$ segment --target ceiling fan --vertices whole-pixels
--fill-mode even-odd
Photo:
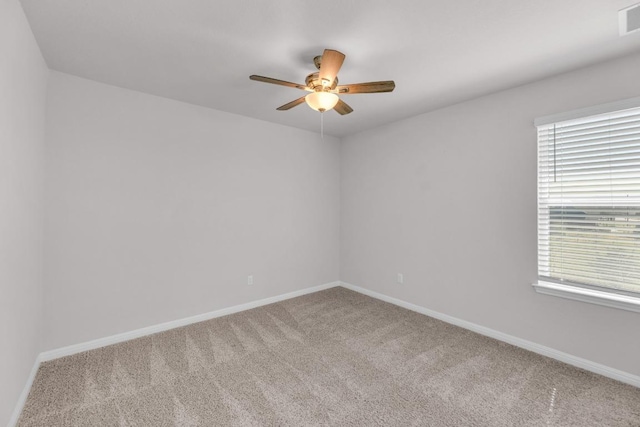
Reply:
[[[314,58],[314,64],[319,71],[310,74],[306,77],[304,85],[257,75],[251,75],[249,79],[257,81],[301,89],[310,93],[277,108],[280,111],[288,110],[305,102],[313,109],[322,112],[333,109],[342,115],[350,114],[353,110],[350,106],[340,99],[338,95],[390,92],[394,90],[395,84],[393,80],[342,85],[338,85],[337,75],[345,59],[345,55],[337,50],[325,49],[323,54]]]

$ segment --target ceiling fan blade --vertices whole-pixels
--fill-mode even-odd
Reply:
[[[319,77],[321,81],[327,80],[328,82],[325,86],[331,87],[345,59],[345,55],[338,51],[329,49],[325,49],[323,53],[319,73]]]
[[[277,108],[277,110],[282,111],[288,110],[292,108],[305,102],[305,96],[302,97],[297,99],[281,106]]]
[[[281,80],[276,79],[262,76],[255,75],[251,75],[249,78],[252,80],[279,85],[305,90],[311,91],[307,86],[299,84]]]
[[[341,100],[339,100],[333,109],[337,112],[342,115],[350,114],[353,110],[350,106]]]
[[[380,81],[378,82],[371,82],[355,84],[341,85],[337,86],[332,92],[340,94],[350,94],[369,93],[373,93],[392,92],[395,87],[394,81]]]

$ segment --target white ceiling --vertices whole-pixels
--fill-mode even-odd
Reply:
[[[303,105],[282,113],[275,108],[305,94],[299,90],[248,80],[252,73],[302,83],[306,75],[315,70],[311,59],[325,48],[337,49],[347,56],[339,76],[340,84],[392,79],[397,83],[394,93],[349,95],[342,97],[355,111],[343,117],[334,112],[325,113],[325,133],[341,136],[428,111],[474,97],[640,50],[640,33],[618,37],[617,11],[639,0],[405,0],[328,0],[322,1],[288,0],[22,0],[23,6],[46,61],[51,69],[118,86],[316,132],[320,131],[320,114]]]

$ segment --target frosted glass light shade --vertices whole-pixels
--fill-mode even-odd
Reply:
[[[337,104],[339,98],[336,94],[325,92],[319,91],[321,92],[312,92],[305,96],[305,100],[308,105],[314,110],[322,112],[330,110]]]

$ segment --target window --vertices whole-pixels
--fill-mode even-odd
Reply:
[[[538,132],[538,276],[537,291],[590,301],[640,311],[640,101],[598,107],[594,110],[571,113],[568,117],[544,118],[536,121]]]

